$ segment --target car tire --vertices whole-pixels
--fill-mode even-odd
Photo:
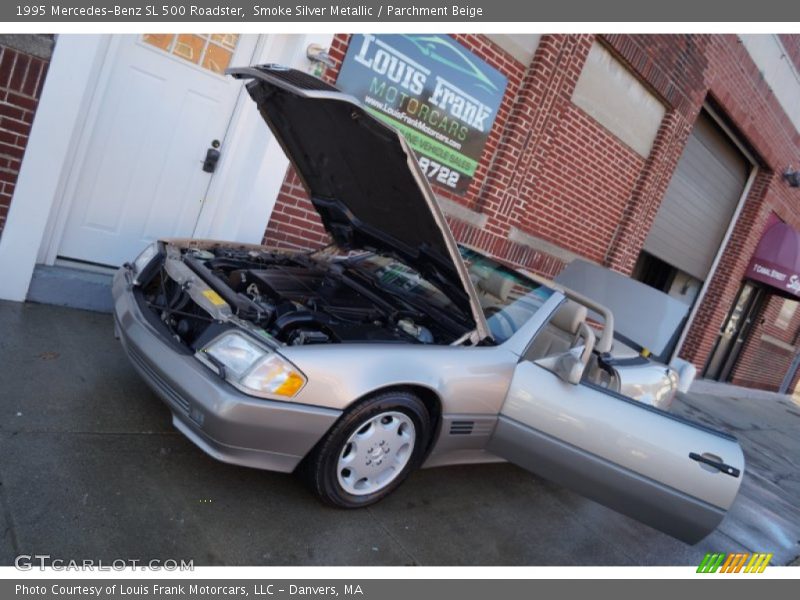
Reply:
[[[395,490],[422,461],[431,435],[431,418],[423,402],[411,392],[397,390],[380,393],[348,409],[320,442],[304,463],[304,474],[313,491],[327,504],[343,508],[358,508],[376,503]]]

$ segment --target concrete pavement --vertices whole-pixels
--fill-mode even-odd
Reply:
[[[773,564],[786,564],[798,556],[800,479],[800,407],[785,399],[769,401],[695,393],[677,402],[676,411],[735,433],[741,440],[749,464],[739,500],[719,529],[695,547],[683,544],[508,464],[440,468],[416,472],[396,493],[374,507],[356,512],[323,507],[295,477],[230,466],[207,457],[172,428],[168,411],[135,373],[113,336],[111,315],[52,306],[0,302],[0,564],[12,564],[16,554],[45,554],[64,559],[193,559],[197,565],[315,564],[320,565],[634,565],[698,564],[706,552],[760,551],[776,553]]]

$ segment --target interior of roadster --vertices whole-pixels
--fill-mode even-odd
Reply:
[[[570,382],[587,381],[612,389],[618,386],[613,372],[603,367],[597,354],[610,351],[613,331],[606,326],[612,318],[609,311],[603,307],[582,299],[567,298],[559,307],[543,328],[537,333],[524,358],[558,374],[564,375]],[[552,294],[552,290],[532,280],[524,280],[515,273],[496,269],[484,270],[473,261],[469,266],[469,271],[493,334],[498,342],[509,338],[541,305]],[[590,308],[602,317],[602,323],[590,318]]]

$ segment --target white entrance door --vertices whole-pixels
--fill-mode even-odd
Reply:
[[[76,176],[67,197],[69,210],[58,253],[61,257],[94,263],[117,266],[134,258],[147,243],[160,237],[193,235],[212,174],[202,170],[208,148],[219,141],[221,152],[225,152],[224,139],[242,84],[221,73],[229,65],[250,64],[257,36],[214,34],[147,34],[142,36],[114,36],[87,122],[86,137],[75,167]]]

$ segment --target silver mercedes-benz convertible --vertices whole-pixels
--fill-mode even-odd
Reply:
[[[507,460],[683,540],[695,543],[718,525],[735,499],[745,467],[737,439],[665,411],[680,384],[680,372],[649,359],[644,345],[615,333],[614,312],[584,293],[515,270],[472,249],[457,245],[413,154],[400,134],[374,117],[354,99],[306,73],[270,65],[230,70],[241,80],[299,174],[332,242],[314,251],[292,252],[236,243],[198,240],[164,240],[154,243],[116,273],[113,288],[116,332],[136,369],[169,406],[175,426],[204,451],[221,461],[282,472],[300,471],[323,501],[342,507],[362,507],[392,493],[416,467]],[[664,325],[654,316],[651,329],[658,332]]]

